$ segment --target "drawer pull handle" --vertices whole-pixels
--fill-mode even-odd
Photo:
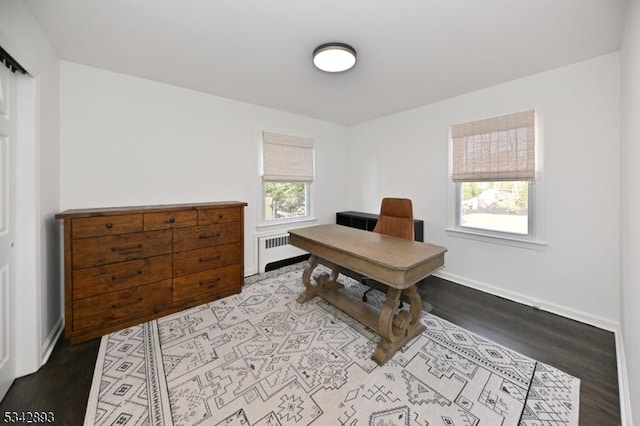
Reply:
[[[201,281],[199,282],[199,286],[212,286],[216,284],[220,281],[220,277],[215,278],[215,279],[207,281]]]
[[[211,235],[201,235],[200,234],[199,239],[204,239],[219,238],[221,234],[218,231],[218,233]]]
[[[175,219],[176,218],[172,217],[170,218],[169,218],[168,222],[171,223],[175,223]]]
[[[113,225],[112,223],[108,223],[104,226],[108,229],[110,229],[114,226]]]
[[[114,275],[111,278],[112,281],[119,279],[123,280],[124,279],[132,278],[143,273],[142,269],[137,271],[129,274],[123,275],[119,277]]]
[[[217,256],[205,258],[199,258],[199,262],[201,263],[206,262],[217,260],[219,260],[221,257],[221,255],[217,255]]]
[[[225,216],[224,215],[223,213],[219,213],[218,216],[219,219],[221,219]]]
[[[133,246],[132,246],[112,247],[111,250],[112,252],[125,251],[141,249],[143,246],[142,244],[138,244]]]

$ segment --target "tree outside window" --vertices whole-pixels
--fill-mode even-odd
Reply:
[[[307,216],[307,184],[303,182],[264,182],[265,221]]]

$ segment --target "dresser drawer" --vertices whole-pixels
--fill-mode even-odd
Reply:
[[[139,232],[143,230],[143,214],[130,214],[126,215],[119,215],[98,217],[78,218],[72,220],[72,238],[81,238],[123,234],[134,232]]]
[[[147,258],[76,270],[73,273],[73,299],[76,300],[125,289],[147,283],[155,282],[166,279],[170,279],[172,275],[171,268],[172,255],[161,255]]]
[[[240,222],[232,222],[234,223],[194,227],[175,230],[173,234],[173,248],[174,252],[184,251],[207,247],[235,243],[240,241],[241,233],[241,229]]]
[[[239,222],[242,216],[242,209],[235,207],[228,207],[224,208],[198,209],[198,225],[207,225],[220,223]]]
[[[173,285],[173,301],[178,302],[191,299],[202,299],[208,297],[221,297],[240,292],[243,279],[242,272],[239,264],[232,265],[174,278]]]
[[[159,313],[171,303],[172,297],[172,279],[139,286],[124,290],[104,294],[84,299],[73,301],[73,330],[79,330],[92,327],[105,327],[130,318],[143,317]]]
[[[198,214],[196,210],[182,210],[184,211],[145,213],[144,216],[144,231],[154,230],[169,229],[196,226],[198,221]]]
[[[198,249],[184,252],[174,253],[173,258],[173,273],[174,277],[207,270],[238,263],[241,258],[240,247],[240,243],[225,245]]]
[[[73,241],[73,270],[77,269],[102,265],[171,253],[171,230],[141,232],[121,235],[79,239]]]

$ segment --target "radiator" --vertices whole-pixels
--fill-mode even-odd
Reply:
[[[266,267],[269,263],[279,261],[306,254],[308,253],[289,244],[289,234],[287,233],[282,234],[258,237],[258,264],[259,272],[264,272]]]

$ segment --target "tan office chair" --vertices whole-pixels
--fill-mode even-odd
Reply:
[[[407,239],[414,240],[414,225],[412,203],[411,199],[403,198],[384,198],[382,201],[379,217],[373,232]],[[376,288],[380,284],[368,278],[363,278],[363,282],[371,281],[372,286],[362,295],[362,299],[365,303],[367,299],[366,294]]]

